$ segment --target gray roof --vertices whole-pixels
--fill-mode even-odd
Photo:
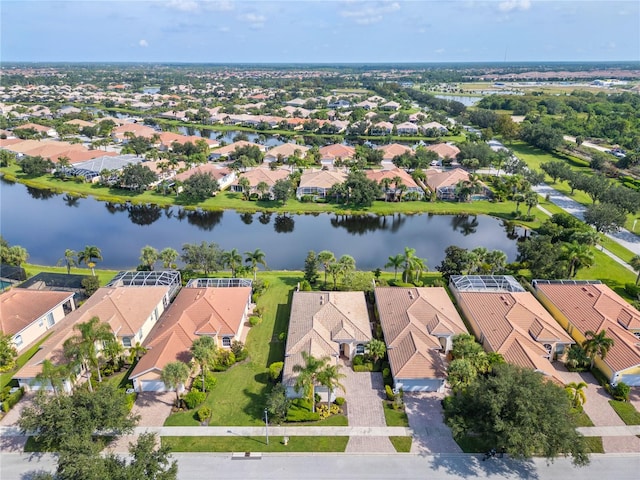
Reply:
[[[72,165],[74,169],[91,171],[99,173],[103,170],[120,170],[129,164],[142,162],[144,158],[132,154],[111,156],[103,156]]]

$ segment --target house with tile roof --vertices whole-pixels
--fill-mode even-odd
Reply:
[[[469,173],[465,170],[458,168],[444,171],[434,168],[430,168],[425,171],[427,187],[434,193],[439,200],[456,200],[456,186],[461,182],[468,182],[470,179]],[[487,187],[483,185],[483,196],[490,196],[490,191]]]
[[[382,136],[391,134],[393,130],[394,126],[391,122],[381,121],[376,123],[369,128],[369,135]]]
[[[368,179],[372,180],[383,187],[384,192],[387,198],[395,199],[399,195],[400,191],[395,181],[398,177],[401,181],[401,183],[405,188],[403,195],[410,193],[419,197],[420,199],[424,197],[425,192],[407,172],[401,169],[395,167],[391,169],[377,170],[366,170],[365,173]],[[385,183],[385,178],[390,182],[388,188],[384,189],[383,183]]]
[[[240,173],[238,177],[233,181],[230,187],[230,191],[242,192],[243,188],[238,183],[240,178],[243,177],[248,178],[250,187],[250,193],[260,193],[257,189],[257,185],[262,182],[266,183],[269,188],[267,192],[272,197],[272,190],[277,180],[286,180],[292,172],[286,168],[280,168],[273,170],[264,166],[260,166]]]
[[[227,157],[232,153],[238,148],[242,148],[248,146],[254,146],[259,147],[260,151],[264,152],[266,148],[265,146],[242,140],[235,142],[230,144],[216,149],[210,153],[209,158],[211,160],[218,160]]]
[[[467,276],[452,276],[450,280],[450,288],[459,307],[473,333],[486,351],[500,353],[506,362],[540,372],[562,385],[563,380],[551,362],[564,354],[567,348],[575,342],[530,292],[524,290],[512,276],[483,276],[469,275]]]
[[[409,122],[404,122],[397,125],[396,126],[396,130],[398,135],[416,135],[420,132],[418,126],[413,123]]]
[[[443,160],[448,158],[449,159],[455,159],[460,152],[459,148],[452,144],[448,143],[440,143],[436,144],[428,145],[425,148],[434,152],[438,154],[439,158]]]
[[[343,172],[323,170],[305,170],[302,174],[298,188],[296,190],[296,197],[299,199],[306,195],[316,198],[326,198],[329,191],[334,185],[339,184],[345,181],[347,177],[347,174]]]
[[[349,364],[355,355],[364,353],[366,344],[372,339],[372,335],[366,301],[363,292],[309,292],[297,291],[293,294],[283,370],[283,384],[286,388],[288,398],[302,397],[302,392],[295,391],[296,373],[293,369],[295,365],[304,365],[302,351],[316,358],[329,357],[330,361],[338,363],[340,357]],[[324,388],[319,386],[314,390],[326,401],[329,392]]]
[[[43,336],[69,313],[75,310],[74,292],[52,291],[42,291],[13,288],[0,295],[0,333],[13,336],[13,343],[19,353],[20,352]]]
[[[375,292],[376,307],[387,347],[388,356],[395,389],[407,391],[444,391],[446,377],[445,355],[452,349],[452,340],[455,335],[467,333],[466,327],[444,288],[440,287],[420,288],[376,287]]]
[[[394,144],[383,145],[375,148],[383,152],[383,156],[382,163],[391,163],[393,159],[397,156],[407,153],[412,154],[413,151],[410,147],[396,143],[392,143]]]
[[[169,363],[180,360],[187,363],[192,359],[190,348],[194,340],[201,336],[206,335],[214,338],[219,348],[229,349],[234,340],[240,340],[251,304],[251,287],[244,286],[224,288],[210,287],[193,287],[187,286],[181,290],[143,344],[147,350],[131,373],[129,378],[133,381],[135,391],[165,391],[166,387],[161,378],[162,369]]]
[[[225,167],[218,165],[209,163],[196,166],[176,175],[175,179],[183,182],[195,174],[198,173],[211,175],[218,183],[219,189],[221,191],[229,187],[237,178],[236,172],[227,167]]]
[[[295,155],[300,158],[304,158],[310,149],[310,148],[303,145],[299,145],[294,143],[285,143],[272,148],[267,151],[264,157],[264,162],[269,163],[281,160],[286,163],[290,157]]]
[[[129,134],[133,134],[137,137],[142,137],[150,139],[155,135],[159,133],[152,128],[139,123],[127,123],[122,125],[117,126],[112,130],[111,135],[118,143],[127,143]]]
[[[603,359],[598,356],[595,360],[595,366],[606,375],[612,385],[623,382],[631,386],[640,386],[640,312],[607,286],[598,281],[556,280],[533,280],[533,285],[536,296],[578,344],[585,342],[587,330],[597,333],[606,331],[606,337],[613,339],[614,344]]]
[[[320,162],[323,167],[333,167],[336,160],[351,160],[355,155],[355,148],[341,144],[333,144],[324,146],[319,149],[320,157]]]
[[[63,350],[63,345],[65,341],[78,333],[74,327],[79,323],[84,323],[95,317],[108,324],[116,337],[126,349],[138,342],[143,342],[170,301],[170,286],[123,286],[121,287],[101,287],[83,304],[57,323],[51,336],[46,339],[36,353],[13,377],[19,384],[28,390],[51,389],[50,385],[44,386],[37,383],[34,378],[42,371],[42,362],[47,359],[56,365],[67,363]],[[65,384],[65,390],[70,391],[72,382],[68,380]]]

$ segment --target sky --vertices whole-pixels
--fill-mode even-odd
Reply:
[[[133,0],[0,0],[0,62],[154,62],[215,63],[350,63],[572,61],[640,61],[640,2],[636,0],[483,0],[415,0],[411,1],[317,0],[167,0],[155,1]]]

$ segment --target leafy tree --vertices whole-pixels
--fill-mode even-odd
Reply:
[[[388,257],[388,261],[384,267],[387,268],[394,268],[394,280],[397,280],[397,273],[399,269],[403,266],[405,260],[403,254],[396,254],[398,255]]]
[[[128,164],[123,169],[120,179],[122,187],[138,192],[143,192],[149,185],[158,180],[157,174],[150,170],[147,166],[140,163]]]
[[[318,258],[314,250],[310,250],[305,260],[304,275],[304,279],[308,281],[312,285],[316,284],[318,277]]]
[[[245,262],[250,263],[254,274],[254,282],[257,278],[257,270],[259,264],[266,268],[267,265],[265,259],[265,254],[261,249],[257,249],[252,252],[250,251],[244,253],[245,257]]]
[[[160,251],[159,256],[163,264],[163,268],[174,268],[175,262],[178,257],[179,257],[179,253],[175,249],[167,247]]]
[[[302,351],[303,365],[298,364],[293,366],[293,372],[298,373],[294,387],[297,393],[301,391],[312,403],[312,411],[315,412],[315,387],[318,383],[318,375],[327,365],[329,361],[329,357],[323,357],[318,359],[304,351]]]
[[[181,361],[175,361],[167,364],[162,371],[161,378],[165,385],[170,390],[175,389],[176,395],[176,405],[178,405],[180,400],[179,395],[179,388],[189,379],[189,369],[188,365]]]
[[[460,275],[469,270],[470,268],[471,257],[468,250],[454,245],[451,245],[445,249],[445,257],[441,263],[441,264],[435,268],[442,273],[443,277],[447,282],[452,275]]]
[[[571,170],[567,163],[560,161],[555,161],[545,162],[540,165],[540,167],[545,173],[551,177],[553,184],[559,179],[568,179],[571,174]]]
[[[199,271],[203,271],[205,276],[208,276],[210,272],[220,270],[223,264],[222,257],[222,251],[216,243],[208,243],[204,241],[200,244],[184,244],[182,248],[183,252],[181,256],[182,261],[186,264],[187,269]]]
[[[4,372],[12,370],[14,368],[18,354],[16,349],[13,343],[13,337],[14,336],[0,332],[0,372]]]
[[[65,265],[67,269],[67,274],[70,274],[71,268],[77,266],[78,262],[77,257],[77,251],[70,249],[65,249],[64,257],[59,260],[57,264],[58,266]]]
[[[330,404],[333,393],[338,388],[344,392],[345,388],[340,382],[341,379],[346,378],[346,375],[339,371],[341,365],[333,364],[327,364],[317,373],[317,382],[321,385],[328,389],[327,408],[330,408]]]
[[[638,274],[636,278],[635,284],[638,285],[640,281],[640,255],[636,255],[629,260],[629,264]]]
[[[141,249],[140,261],[142,265],[146,266],[149,270],[153,270],[153,267],[159,257],[159,252],[154,247],[147,245]]]
[[[372,358],[375,364],[378,359],[383,357],[386,352],[386,344],[381,340],[375,339],[371,339],[366,345],[366,350]]]
[[[84,263],[87,267],[91,268],[93,276],[95,276],[95,272],[94,268],[97,260],[103,260],[101,250],[97,246],[93,246],[87,245],[82,251],[78,252],[78,264]]]
[[[324,250],[318,253],[318,262],[323,266],[324,272],[324,284],[326,289],[327,281],[327,276],[328,270],[330,265],[335,262],[336,258],[332,251]]]
[[[292,185],[290,180],[282,179],[278,179],[274,184],[272,189],[274,198],[277,201],[281,201],[284,206],[292,194]]]
[[[122,470],[124,479],[171,480],[176,480],[178,469],[177,462],[171,458],[169,447],[162,445],[153,433],[143,433],[138,438],[136,444],[130,444],[129,453],[131,459],[128,465],[124,459],[118,459]],[[107,458],[116,459],[115,455]]]
[[[528,266],[531,272],[532,278],[537,278],[556,279],[565,277],[567,269],[562,250],[555,245],[547,235],[533,235],[527,239],[518,243],[518,260]]]
[[[205,388],[206,386],[205,379],[206,369],[215,362],[217,347],[215,339],[207,335],[203,335],[194,340],[190,348],[191,353],[193,357],[200,366],[202,377],[202,382],[203,392],[207,390]]]
[[[291,403],[286,394],[286,388],[281,383],[277,383],[273,388],[267,397],[266,406],[268,412],[270,416],[271,421],[278,424],[282,422],[286,417]]]
[[[84,289],[86,296],[91,296],[100,286],[100,281],[98,277],[92,276],[87,276],[82,279],[81,284]]]
[[[571,455],[574,464],[580,466],[587,465],[589,461],[585,440],[576,430],[570,415],[570,402],[563,388],[545,380],[540,373],[508,364],[498,365],[486,375],[480,376],[465,389],[450,397],[445,403],[445,418],[457,440],[470,435],[481,437],[488,445],[502,446],[508,454],[516,458],[526,458],[536,455],[542,455],[549,459],[562,455]]]
[[[582,346],[586,354],[591,359],[591,369],[593,367],[596,357],[600,357],[603,361],[605,359],[608,352],[614,345],[614,340],[606,336],[606,331],[604,330],[597,333],[589,330],[585,332],[586,339],[583,343]]]
[[[1,257],[3,262],[9,264],[7,265],[20,266],[27,261],[29,257],[27,250],[23,247],[18,245],[14,245],[9,247],[8,245],[4,245],[1,250]]]
[[[210,172],[196,172],[183,182],[182,196],[187,202],[194,203],[202,202],[210,197],[219,190],[219,185],[217,181]]]
[[[524,141],[545,151],[552,151],[559,147],[562,143],[562,132],[550,126],[539,123],[524,122],[521,126],[520,136]]]
[[[28,156],[20,160],[19,164],[22,172],[23,173],[28,176],[41,176],[52,170],[54,166],[53,162],[40,156]]]
[[[614,205],[604,203],[588,205],[584,213],[584,221],[595,228],[598,233],[611,233],[619,231],[624,226],[626,219],[626,215],[621,209]]]

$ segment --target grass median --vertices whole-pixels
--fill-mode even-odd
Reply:
[[[232,436],[224,437],[161,437],[162,445],[167,446],[174,452],[293,452],[344,452],[349,439],[345,436],[289,436],[286,446],[283,436],[270,436],[268,446],[265,436],[255,437]]]

